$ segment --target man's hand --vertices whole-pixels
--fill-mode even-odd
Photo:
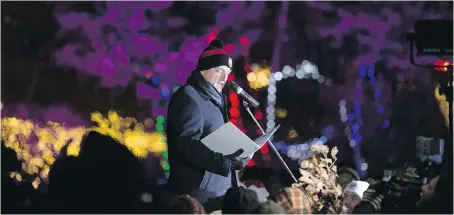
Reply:
[[[231,170],[241,170],[250,159],[248,158],[242,158],[238,157],[245,151],[242,149],[240,149],[235,152],[229,155],[224,156],[225,158],[230,160],[231,168]]]

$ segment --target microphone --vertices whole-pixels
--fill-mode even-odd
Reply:
[[[257,101],[249,94],[245,91],[237,84],[233,81],[232,81],[228,83],[228,87],[236,92],[239,96],[250,104],[255,107],[257,107],[260,105],[258,101]]]

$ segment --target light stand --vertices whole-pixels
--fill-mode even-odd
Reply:
[[[279,159],[281,163],[292,178],[295,183],[298,183],[298,181],[289,168],[274,146],[272,142],[269,140],[268,139],[268,144],[274,152]],[[243,105],[248,113],[251,117],[257,126],[261,131],[264,136],[265,132],[264,130],[251,111],[249,107],[249,105],[246,101],[242,101]]]

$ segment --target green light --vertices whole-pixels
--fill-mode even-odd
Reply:
[[[166,172],[164,173],[166,178],[168,179],[170,174],[170,172]]]
[[[174,88],[173,86],[173,92],[175,93],[180,87],[179,86],[175,86]]]
[[[156,119],[157,122],[160,123],[164,123],[165,118],[163,117],[165,116],[159,115],[158,115]]]
[[[169,163],[165,162],[162,166],[162,167],[164,171],[168,171],[170,168],[170,167]]]
[[[168,159],[168,151],[164,151],[162,154],[162,155],[164,159]]]
[[[159,123],[158,122],[155,126],[156,131],[159,132],[163,132],[164,128],[163,129],[163,124]]]

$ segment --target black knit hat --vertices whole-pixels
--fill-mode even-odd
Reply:
[[[228,56],[226,51],[224,49],[224,45],[222,41],[218,39],[214,39],[209,45],[208,47],[204,49],[199,58],[197,66],[197,70],[201,71],[206,70],[220,66],[226,66],[230,68],[232,68],[232,59]]]
[[[242,187],[231,187],[226,193],[223,200],[222,207],[222,214],[250,214],[259,207],[260,203],[257,196],[256,192],[252,190]]]

